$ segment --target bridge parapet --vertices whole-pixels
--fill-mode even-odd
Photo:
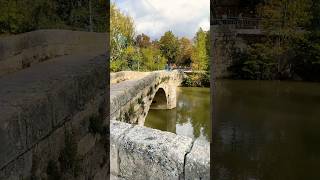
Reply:
[[[151,73],[152,72],[145,72],[129,71],[119,71],[121,72],[111,73],[110,76],[110,84],[114,84],[119,83],[123,81],[130,80],[139,79],[140,77],[140,79]]]
[[[177,135],[172,133],[149,128],[117,121],[111,121],[110,126],[110,135],[111,175],[130,180],[133,179],[178,179],[206,180],[210,179],[210,152],[209,143],[198,140],[193,140],[189,137]]]
[[[107,33],[97,33],[76,31],[64,30],[59,30],[51,29],[49,30],[39,30],[16,35],[5,36],[0,38],[0,77],[6,74],[15,72],[29,67],[35,64],[60,56],[83,53],[87,54],[91,53],[92,54],[102,53],[106,52]]]

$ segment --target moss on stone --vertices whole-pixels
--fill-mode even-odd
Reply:
[[[61,171],[62,171],[64,175],[66,173],[71,173],[72,175],[76,177],[78,176],[80,172],[80,168],[79,159],[77,151],[77,144],[75,140],[74,136],[71,132],[67,131],[65,133],[65,142],[64,147],[60,152],[59,159]]]
[[[142,104],[143,102],[143,96],[141,95],[142,96],[138,98],[138,104]]]
[[[149,96],[153,94],[153,87],[152,86],[149,88],[149,92],[148,90],[147,96]]]
[[[135,113],[134,105],[132,104],[131,103],[128,111],[129,118],[130,117],[134,117]]]
[[[103,132],[103,119],[100,117],[96,115],[92,115],[91,117],[90,115],[89,122],[89,132],[95,135],[96,134],[102,134]]]
[[[47,167],[46,172],[48,176],[48,180],[60,180],[61,178],[61,173],[58,167],[58,166],[57,162],[53,160],[49,160],[48,163]]]

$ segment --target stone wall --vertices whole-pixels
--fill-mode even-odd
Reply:
[[[51,59],[55,57],[78,53],[100,53],[106,51],[107,35],[106,33],[97,33],[76,31],[64,30],[39,30],[16,35],[0,37],[0,77],[5,74],[15,72],[28,67],[32,66],[34,64]]]
[[[216,70],[215,74],[217,78],[229,78],[232,76],[232,72],[229,69],[236,59],[233,56],[236,48],[238,52],[239,51],[243,51],[247,49],[249,45],[253,42],[260,42],[263,36],[259,29],[236,29],[233,27],[228,25],[224,26],[215,26],[211,25],[211,36],[214,37],[210,39],[213,46],[213,57],[216,65],[215,70]]]
[[[111,167],[110,171],[112,177],[120,179],[158,179],[177,179],[203,180],[210,179],[210,147],[209,143],[198,140],[194,141],[188,137],[149,128],[138,125],[134,125],[117,121],[111,121],[110,126],[110,143]]]
[[[47,61],[35,64],[29,68],[3,75],[0,79],[0,145],[0,179],[44,179],[61,177],[67,179],[107,179],[109,171],[108,125],[107,116],[106,87],[107,83],[106,60],[105,52],[87,53],[87,54],[75,52],[67,55],[51,58]],[[73,32],[69,32],[71,37]]]

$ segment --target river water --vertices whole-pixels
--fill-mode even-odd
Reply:
[[[148,114],[145,121],[145,126],[175,133],[179,135],[184,135],[195,139],[198,138],[202,139],[206,141],[210,141],[211,128],[210,119],[210,88],[182,87],[177,87],[177,107],[173,109],[169,110],[149,110]]]
[[[219,180],[303,180],[320,180],[320,83],[294,82],[266,81],[244,81],[222,80],[217,82],[217,99],[216,120],[214,121],[213,144],[214,179]]]

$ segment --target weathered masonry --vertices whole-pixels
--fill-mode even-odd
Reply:
[[[143,125],[146,116],[150,108],[159,109],[171,109],[176,107],[176,87],[182,82],[183,78],[183,74],[177,71],[165,71],[143,72],[129,72],[123,71],[125,72],[113,73],[111,75],[110,102],[110,116],[112,120],[116,120],[125,121],[125,122]]]
[[[1,37],[0,42],[0,136],[0,179],[46,179],[50,178],[83,179],[107,179],[109,170],[107,141],[106,100],[106,49],[107,35],[103,33],[94,33],[58,30],[41,30],[12,36]]]
[[[150,128],[144,127],[144,122],[150,108],[163,109],[171,109],[176,107],[176,87],[180,85],[184,75],[183,73],[176,71],[135,72],[125,71],[111,74],[110,103],[110,113],[111,117],[110,134],[111,177],[115,179],[210,179],[210,147],[209,143],[198,140],[195,141],[191,138]]]
[[[138,125],[134,125],[117,121],[111,121],[110,126],[110,143],[111,165],[111,174],[124,179],[186,179],[190,180],[203,179],[210,179],[210,148],[209,143],[203,142],[199,140],[194,141],[189,137],[177,135],[173,133],[158,130],[145,127]]]

